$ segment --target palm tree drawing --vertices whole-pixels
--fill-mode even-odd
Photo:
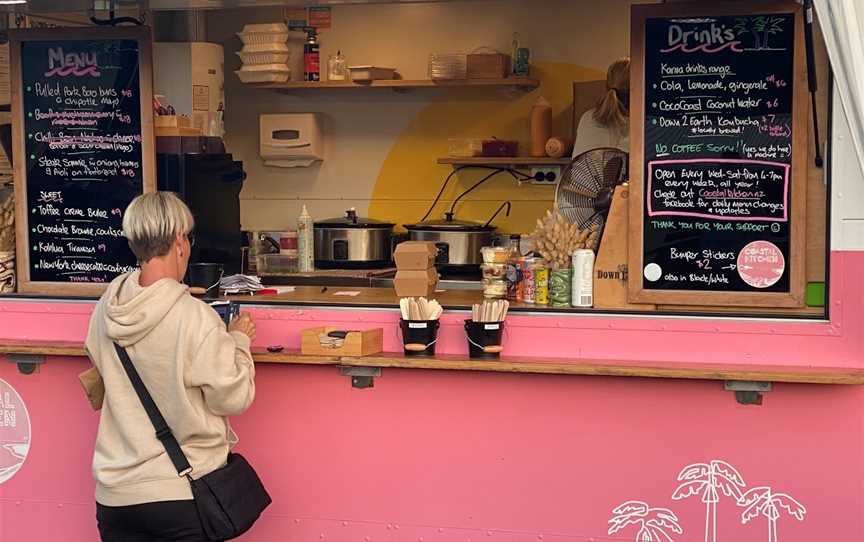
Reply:
[[[677,480],[682,483],[677,487],[672,496],[672,500],[680,500],[698,494],[706,507],[705,534],[704,542],[717,542],[717,505],[720,493],[728,497],[734,497],[737,501],[742,495],[741,489],[746,485],[739,472],[730,464],[721,460],[712,460],[708,463],[698,463],[689,465],[683,468],[678,475]]]
[[[607,522],[611,525],[608,530],[608,535],[613,535],[631,524],[640,526],[634,542],[675,542],[665,530],[669,530],[676,534],[682,534],[683,530],[679,524],[677,516],[670,510],[665,508],[652,508],[646,502],[632,500],[621,504],[611,512],[615,515]]]
[[[782,32],[783,29],[782,24],[784,20],[779,17],[763,17],[765,16],[755,18],[755,29],[763,34],[763,37],[761,43],[761,48],[766,49],[770,48],[769,43],[769,36],[775,34]]]
[[[770,487],[762,486],[749,489],[738,500],[738,505],[746,508],[741,514],[742,525],[761,515],[768,519],[768,542],[777,542],[777,521],[781,515],[780,509],[786,510],[788,514],[800,521],[804,520],[806,509],[802,504],[788,494],[782,493],[774,493]]]
[[[753,35],[755,41],[754,46],[755,49],[761,49],[761,44],[759,31],[756,28],[755,21],[750,18],[739,17],[735,20],[736,22],[734,28],[738,35],[750,33]]]

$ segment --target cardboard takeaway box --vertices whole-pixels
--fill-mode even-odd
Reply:
[[[438,251],[434,243],[426,241],[405,241],[398,244],[394,252],[394,259],[398,270],[409,270],[422,271],[434,267],[435,261]]]
[[[439,277],[435,267],[423,270],[398,270],[394,279],[394,286],[397,297],[425,297],[430,298],[434,297]]]

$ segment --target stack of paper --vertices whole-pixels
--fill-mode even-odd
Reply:
[[[263,286],[260,280],[257,276],[252,276],[240,274],[223,276],[220,282],[220,288],[227,294],[251,293],[261,290]]]

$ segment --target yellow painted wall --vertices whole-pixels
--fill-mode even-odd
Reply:
[[[556,133],[569,134],[571,118],[572,81],[601,78],[608,63],[626,53],[628,46],[630,0],[481,0],[462,2],[333,6],[333,28],[321,33],[322,61],[341,48],[350,64],[373,64],[396,67],[405,79],[426,79],[428,55],[433,52],[471,51],[485,45],[509,52],[513,31],[519,31],[521,43],[531,49],[533,75],[543,80],[540,90],[513,96],[496,89],[430,89],[396,93],[384,89],[305,92],[293,95],[250,89],[239,82],[233,71],[241,65],[235,53],[242,45],[235,35],[246,24],[281,20],[280,8],[245,9],[211,12],[208,16],[208,38],[226,47],[226,145],[243,162],[249,176],[241,196],[242,225],[246,229],[281,229],[293,227],[301,205],[306,203],[315,218],[338,216],[348,207],[357,207],[358,213],[403,224],[420,220],[452,168],[438,165],[435,160],[446,155],[448,137],[483,137],[514,138],[525,144],[529,136],[528,116],[532,105],[541,94],[553,103]],[[318,112],[324,119],[325,161],[308,169],[288,170],[264,166],[258,154],[258,114],[281,112]],[[509,176],[501,175],[474,191],[457,210],[458,218],[484,220],[505,200],[513,201],[512,217],[495,220],[503,232],[531,231],[534,220],[551,204],[554,192],[551,187],[518,186]],[[480,177],[475,171],[454,177],[434,215],[439,218],[454,197]],[[302,78],[301,56],[303,36],[299,33],[291,39],[294,78]]]
[[[447,137],[453,135],[464,137],[494,137],[519,141],[522,154],[527,150],[530,142],[528,116],[539,95],[553,103],[553,133],[569,135],[572,122],[572,81],[595,80],[605,74],[594,69],[580,68],[568,63],[543,63],[534,64],[532,75],[541,79],[541,89],[514,98],[500,94],[491,98],[487,89],[448,90],[423,109],[394,143],[383,164],[373,191],[369,212],[370,216],[392,220],[400,224],[418,221],[426,212],[440,189],[441,183],[406,182],[406,179],[444,179],[451,170],[450,166],[437,165],[435,160],[448,154]],[[524,184],[520,187],[516,180],[508,173],[501,173],[487,181],[460,201],[456,209],[458,219],[486,222],[503,201],[512,201],[511,217],[499,216],[494,223],[504,232],[527,232],[533,229],[534,221],[551,206],[554,196],[554,187]],[[454,199],[490,172],[469,170],[454,175],[430,218],[442,218]],[[475,99],[480,94],[484,99]]]

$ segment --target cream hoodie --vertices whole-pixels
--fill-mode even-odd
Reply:
[[[238,332],[227,332],[223,321],[211,307],[189,295],[187,287],[171,279],[163,279],[146,288],[140,286],[138,271],[116,277],[99,301],[92,315],[86,343],[87,352],[104,379],[105,395],[100,418],[92,468],[96,482],[96,501],[105,506],[121,506],[160,501],[192,499],[188,480],[179,477],[144,410],[114,349],[112,340],[126,348],[138,372],[193,467],[192,477],[198,478],[224,465],[230,448],[237,441],[225,416],[240,414],[248,408],[255,396],[254,370],[248,337]]]

